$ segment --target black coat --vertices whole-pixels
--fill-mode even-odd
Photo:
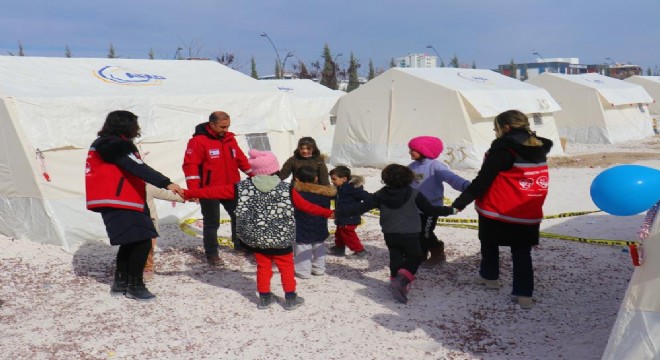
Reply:
[[[362,186],[364,183],[364,178],[360,176],[352,176],[350,181],[338,187],[337,188],[337,195],[335,199],[335,209],[340,210],[344,208],[351,208],[359,204],[370,197],[370,195]],[[361,215],[352,215],[348,216],[335,214],[335,225],[359,225],[361,222]]]
[[[104,208],[100,210],[111,245],[121,245],[154,238],[158,236],[144,198],[145,205],[143,212],[124,209]],[[137,161],[128,155],[139,152],[134,144],[130,141],[114,136],[98,138],[93,144],[103,161],[114,164],[124,170],[160,188],[166,188],[171,182],[168,178],[142,162]]]
[[[296,243],[307,244],[321,243],[329,236],[328,225],[328,220],[323,217],[311,215],[303,212],[299,210],[295,210],[296,230]],[[303,198],[312,203],[329,209],[331,200],[336,194],[336,190],[334,187],[307,183],[296,182],[294,185],[295,188]]]
[[[453,202],[452,206],[461,210],[487,191],[500,171],[504,171],[512,168],[516,157],[511,153],[510,149],[522,157],[534,163],[542,163],[547,161],[547,154],[553,145],[551,140],[545,138],[537,137],[543,142],[543,146],[527,146],[522,144],[530,137],[526,131],[514,129],[503,136],[493,141],[477,176],[460,196]],[[479,215],[479,230],[478,234],[481,241],[496,242],[503,247],[517,244],[534,246],[538,244],[540,224],[529,225],[509,223],[484,217]]]

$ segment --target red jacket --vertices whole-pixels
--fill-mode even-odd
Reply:
[[[122,169],[115,164],[103,161],[95,148],[93,144],[88,153],[85,174],[86,198],[87,209],[97,211],[102,208],[112,208],[125,209],[144,212],[146,187],[144,180]],[[133,155],[139,160],[140,156],[136,151]]]
[[[516,156],[516,160],[510,169],[499,172],[489,189],[480,197],[475,202],[477,212],[483,216],[500,221],[530,225],[538,224],[542,221],[543,215],[542,207],[548,192],[549,176],[547,164],[526,162],[520,156]]]
[[[188,143],[182,167],[188,188],[195,189],[210,186],[233,184],[240,181],[239,169],[250,176],[252,171],[245,155],[239,147],[233,133],[228,132],[222,137],[218,137],[210,128],[206,122],[196,126],[195,133]]]
[[[236,198],[236,185],[223,185],[199,189],[189,189],[185,190],[185,198],[188,199],[200,198],[207,199],[217,199],[230,200]],[[308,214],[327,218],[334,214],[332,210],[317,205],[310,202],[303,198],[295,188],[292,188],[291,193],[292,202],[296,210],[299,210]]]

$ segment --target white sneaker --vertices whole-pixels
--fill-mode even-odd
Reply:
[[[521,309],[528,310],[532,308],[534,302],[532,297],[517,296],[517,302]]]

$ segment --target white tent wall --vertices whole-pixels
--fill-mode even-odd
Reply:
[[[660,261],[660,215],[652,225],[649,237],[643,241],[643,261],[640,267],[636,267],[623,300],[602,359],[607,360],[632,359],[658,359],[660,355],[660,298],[656,293],[660,286],[660,269],[657,265]]]
[[[237,133],[239,143],[246,153],[249,149],[247,137],[256,134],[268,134],[273,152],[282,160],[291,155],[290,144],[277,144],[279,133],[292,133],[297,126],[289,101],[285,94],[215,62],[112,59],[67,59],[0,56],[0,136],[4,152],[0,156],[0,232],[9,236],[58,245],[69,248],[88,240],[105,239],[106,235],[100,216],[85,209],[84,166],[88,148],[100,129],[108,112],[116,110],[129,110],[139,116],[142,135],[137,141],[147,163],[179,184],[185,184],[181,166],[186,146],[196,125],[207,121],[211,111],[224,110],[232,117],[231,131]],[[162,223],[179,220],[198,212],[197,204],[172,204],[159,202],[159,215]],[[130,70],[134,78],[141,79],[155,74],[156,83],[151,86],[132,86],[101,79],[97,70],[108,64],[114,64],[115,70],[110,78],[131,81]],[[36,155],[37,148],[43,153],[45,166],[51,178],[50,182],[46,180]]]
[[[390,69],[356,90],[342,97],[336,106],[337,123],[330,162],[335,165],[384,167],[388,163],[410,163],[407,143],[411,138],[422,135],[437,136],[443,140],[445,149],[440,159],[454,168],[476,168],[480,166],[484,153],[494,138],[493,121],[495,115],[512,107],[527,113],[531,120],[531,111],[539,111],[542,115],[542,124],[531,126],[541,136],[549,138],[557,144],[550,155],[563,155],[552,112],[560,108],[546,91],[486,70],[458,69],[404,69]]]
[[[526,82],[546,89],[561,104],[562,110],[554,114],[557,124],[559,135],[570,143],[599,144],[608,144],[631,140],[640,139],[653,135],[652,123],[647,111],[642,112],[639,108],[647,109],[647,103],[652,101],[649,95],[639,86],[631,86],[620,80],[596,74],[570,75],[562,75],[545,73],[530,79]]]
[[[653,119],[656,130],[660,131],[660,76],[633,76],[623,80],[625,81],[640,85],[645,89],[654,100],[649,106],[650,115]]]

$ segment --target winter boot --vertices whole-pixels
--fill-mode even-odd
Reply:
[[[389,288],[396,300],[402,303],[407,303],[408,299],[407,297],[411,284],[416,277],[406,269],[399,269],[395,278],[391,280]]]
[[[336,246],[336,245],[329,248],[328,249],[328,253],[335,256],[344,256],[346,255],[346,251],[344,246]]]
[[[269,293],[265,294],[260,294],[259,296],[258,309],[266,309],[270,307],[275,301],[275,297],[274,297],[273,293]]]
[[[287,310],[293,310],[304,304],[304,298],[301,297],[296,294],[295,294],[291,297],[289,297],[285,299],[284,309]]]
[[[440,245],[437,247],[429,250],[431,255],[429,259],[424,262],[423,265],[426,268],[435,267],[441,265],[446,262],[446,258],[444,248],[444,243],[440,242]]]
[[[533,306],[533,301],[532,297],[518,296],[516,298],[517,302],[521,309],[526,310],[530,310]]]
[[[118,271],[115,271],[114,281],[111,287],[111,296],[122,296],[126,293],[128,286],[128,277],[127,273],[123,273]]]
[[[126,293],[126,298],[134,299],[140,301],[149,301],[153,300],[157,297],[149,291],[145,286],[144,281],[142,277],[134,277],[129,275],[128,280],[128,287]]]

